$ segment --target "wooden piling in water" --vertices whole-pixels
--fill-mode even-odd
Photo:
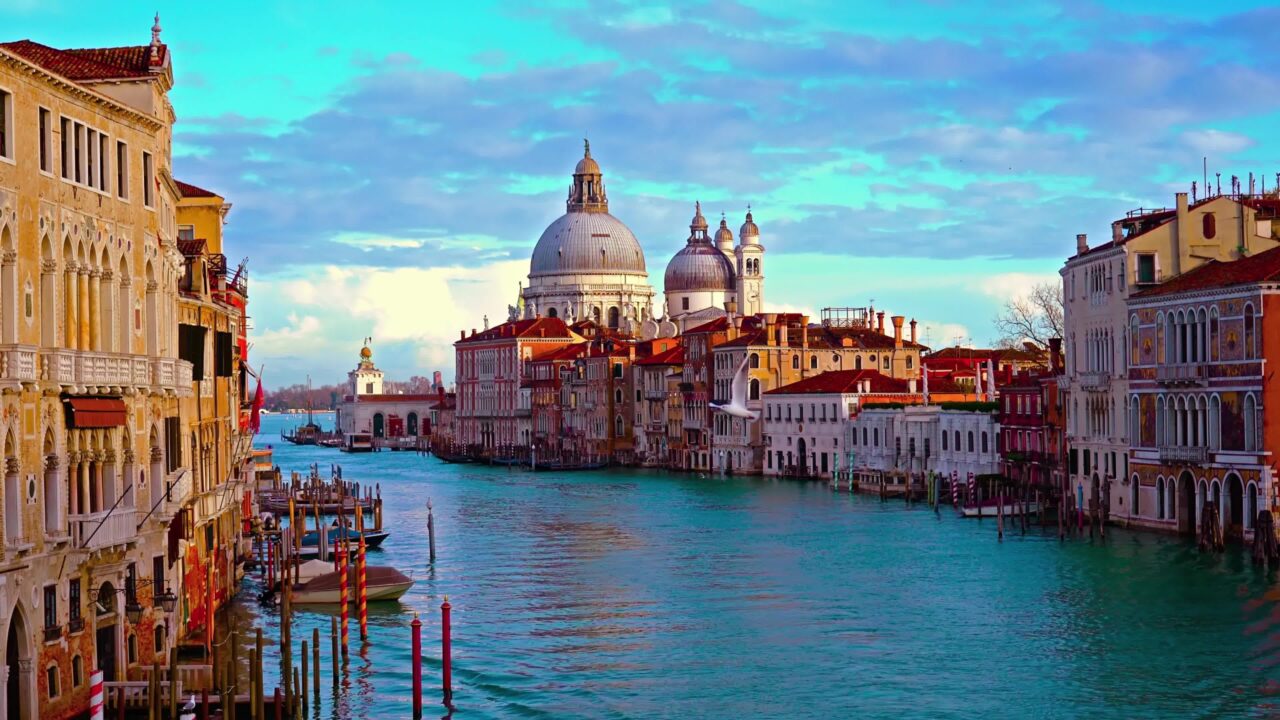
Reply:
[[[301,673],[302,681],[297,690],[297,694],[300,700],[304,715],[307,714],[309,705],[308,699],[307,686],[309,667],[308,641],[302,640],[301,665]]]
[[[331,618],[331,653],[332,675],[332,682],[334,689],[338,688],[340,683],[339,666],[338,618]]]
[[[178,650],[176,645],[170,649],[169,658],[169,714],[170,718],[177,718],[177,678]]]
[[[258,627],[255,632],[256,665],[253,669],[254,681],[254,692],[252,701],[255,707],[255,712],[259,720],[265,720],[265,712],[264,661],[264,641],[262,628]]]
[[[414,720],[421,720],[422,714],[422,675],[421,622],[416,611],[411,624],[412,672],[412,690],[413,694],[412,705]]]
[[[283,705],[280,687],[276,687],[274,691],[273,698],[274,714],[275,720],[283,720]]]
[[[452,703],[452,674],[451,651],[451,606],[446,595],[441,606],[441,622],[442,634],[441,638],[442,658],[443,705],[451,711],[455,708]]]
[[[257,653],[256,647],[248,649],[249,675],[247,681],[247,687],[249,698],[249,712],[251,720],[263,720],[259,714],[257,705],[254,701],[254,695],[256,691],[256,675]]]
[[[436,548],[433,513],[433,507],[430,498],[427,503],[428,511],[427,525],[429,544],[429,563],[434,564],[436,560]]]
[[[312,646],[312,660],[313,678],[314,698],[317,708],[319,708],[320,696],[320,653],[319,646],[320,642],[319,629],[313,627]]]

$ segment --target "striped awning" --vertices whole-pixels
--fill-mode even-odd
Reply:
[[[127,410],[123,399],[111,397],[66,397],[65,400],[68,428],[83,429],[121,427],[125,425]]]

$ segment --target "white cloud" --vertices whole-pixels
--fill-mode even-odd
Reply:
[[[976,283],[980,292],[987,296],[1003,301],[1027,297],[1036,285],[1046,283],[1056,284],[1062,281],[1058,274],[1048,274],[1017,272],[990,274],[982,278]],[[971,282],[976,278],[959,278],[957,284],[965,285]]]
[[[1209,129],[1185,131],[1182,135],[1183,141],[1194,150],[1205,155],[1218,155],[1234,153],[1250,148],[1254,145],[1253,139],[1238,133]]]

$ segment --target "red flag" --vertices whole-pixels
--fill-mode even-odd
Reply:
[[[252,407],[250,421],[250,431],[255,434],[260,430],[260,413],[264,403],[264,399],[261,379],[260,374],[257,378],[257,384],[252,403]]]

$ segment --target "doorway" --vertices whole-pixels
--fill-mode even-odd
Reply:
[[[385,423],[384,416],[380,413],[378,413],[373,416],[373,436],[376,438],[380,438],[384,437],[385,429]]]
[[[1178,486],[1181,498],[1178,514],[1178,529],[1180,533],[1192,535],[1196,534],[1196,524],[1198,520],[1196,483],[1190,471],[1184,471],[1178,480]]]
[[[7,672],[6,689],[6,717],[10,720],[27,720],[35,717],[35,704],[32,669],[33,662],[29,628],[21,608],[15,606],[6,636],[5,658]]]

